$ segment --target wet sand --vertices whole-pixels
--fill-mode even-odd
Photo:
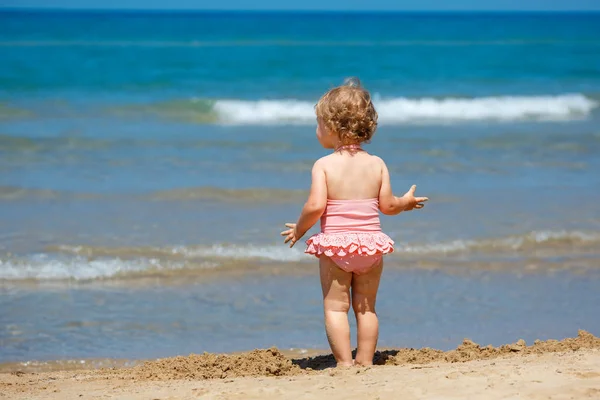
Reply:
[[[205,354],[176,357],[144,362],[133,367],[104,369],[88,371],[55,371],[36,373],[17,370],[0,375],[0,398],[29,399],[113,398],[118,399],[273,399],[281,398],[378,399],[452,399],[479,398],[560,399],[564,398],[593,399],[600,398],[600,338],[581,330],[577,337],[560,340],[537,341],[529,346],[522,340],[501,347],[481,346],[467,339],[455,349],[447,352],[431,349],[410,349],[388,350],[377,353],[375,366],[364,368],[335,369],[330,355],[291,359],[275,348],[231,355]]]

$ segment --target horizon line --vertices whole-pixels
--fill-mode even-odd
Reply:
[[[330,13],[353,14],[362,13],[379,14],[383,13],[404,14],[424,14],[431,13],[435,14],[468,13],[493,14],[504,13],[537,13],[541,14],[564,13],[582,13],[599,14],[600,10],[578,9],[569,10],[553,9],[546,10],[532,9],[519,10],[511,9],[484,10],[476,9],[452,10],[454,9],[430,10],[373,9],[357,10],[359,9],[303,9],[196,9],[174,8],[154,8],[150,9],[138,8],[69,8],[47,7],[4,7],[0,6],[0,12],[13,12],[56,13],[163,13],[161,12],[170,13],[307,13],[311,14],[324,13]]]

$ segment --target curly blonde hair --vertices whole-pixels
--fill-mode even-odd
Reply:
[[[370,93],[362,87],[358,79],[353,78],[341,86],[333,88],[323,95],[315,106],[317,118],[324,123],[326,129],[338,135],[341,143],[345,145],[349,144],[368,143],[376,131],[378,115],[372,103]]]

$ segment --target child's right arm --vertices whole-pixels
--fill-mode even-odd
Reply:
[[[414,194],[416,189],[416,185],[413,185],[406,194],[401,197],[394,196],[392,191],[388,169],[385,163],[380,158],[381,164],[382,181],[379,196],[379,208],[382,213],[386,215],[396,215],[404,211],[409,211],[413,209],[419,209],[425,207],[422,203],[427,201],[428,197],[415,197]]]
[[[308,199],[303,208],[300,216],[296,224],[290,223],[285,224],[289,229],[280,233],[286,237],[283,242],[288,243],[289,241],[292,248],[296,242],[314,225],[321,217],[325,210],[327,202],[327,187],[325,171],[323,167],[323,162],[319,159],[314,165],[312,171],[312,180],[310,192]]]

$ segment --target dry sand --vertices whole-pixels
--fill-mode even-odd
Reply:
[[[366,368],[333,369],[331,356],[321,356],[296,360],[289,359],[276,349],[259,350],[237,355],[203,354],[149,361],[131,368],[118,368],[88,371],[57,371],[38,373],[18,371],[0,374],[0,398],[23,399],[255,399],[380,399],[600,399],[600,338],[580,330],[578,337],[559,341],[536,342],[529,347],[522,341],[496,348],[490,346],[482,347],[468,340],[454,350],[446,352],[429,349],[411,349],[389,350],[378,353],[376,358],[377,366]]]

